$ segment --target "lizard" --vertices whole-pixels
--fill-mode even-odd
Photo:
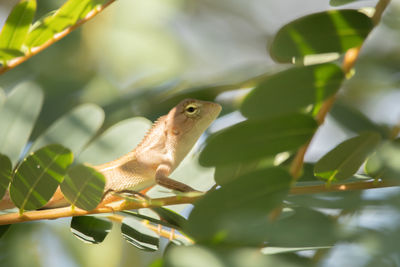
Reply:
[[[178,166],[192,148],[202,134],[218,116],[222,108],[217,103],[192,99],[184,99],[165,115],[158,118],[143,139],[133,150],[122,156],[112,161],[100,165],[90,166],[104,175],[106,181],[105,185],[103,201],[99,205],[104,205],[121,199],[116,196],[106,193],[112,191],[116,192],[129,191],[139,192],[150,188],[157,184],[167,188],[182,192],[197,191],[185,184],[169,178],[169,176]],[[52,208],[68,206],[69,204],[62,194],[60,187],[58,187],[55,193],[48,203],[43,208]],[[10,199],[8,191],[0,203],[0,209],[6,209],[15,207]]]

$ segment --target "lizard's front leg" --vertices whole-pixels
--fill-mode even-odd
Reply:
[[[168,165],[164,164],[162,164],[157,168],[155,176],[155,180],[157,184],[167,188],[182,192],[200,192],[185,184],[172,179],[167,176],[171,173],[171,169]]]

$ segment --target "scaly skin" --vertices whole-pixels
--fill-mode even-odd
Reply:
[[[184,184],[167,177],[173,172],[191,149],[201,135],[217,117],[221,110],[221,106],[215,103],[191,99],[186,99],[170,110],[168,114],[159,118],[154,124],[142,141],[135,149],[119,158],[110,162],[92,167],[104,175],[106,180],[105,192],[129,190],[138,192],[158,184],[168,188],[183,192],[195,191],[194,189]],[[48,208],[67,206],[68,202],[64,198],[59,187],[55,194],[45,207]],[[0,209],[14,208],[7,191],[6,195],[0,203]],[[119,199],[108,193],[101,204],[103,205]]]

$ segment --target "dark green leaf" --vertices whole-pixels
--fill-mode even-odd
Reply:
[[[173,247],[167,251],[164,260],[164,267],[198,267],[202,266],[211,267],[272,267],[276,266],[283,267],[308,267],[313,266],[311,260],[297,255],[288,253],[276,255],[265,255],[261,253],[259,249],[251,248],[243,248],[208,247],[197,245],[193,246],[181,246]]]
[[[4,25],[0,34],[0,49],[7,49],[20,50],[24,42],[30,26],[32,22],[36,9],[36,0],[24,0],[17,4],[13,9],[7,19]]]
[[[340,233],[336,226],[334,219],[318,211],[306,208],[297,207],[291,215],[273,222],[268,225],[265,230],[269,245],[283,247],[292,247],[331,246],[340,238]]]
[[[12,225],[1,225],[0,228],[0,238],[8,231],[11,226]]]
[[[388,129],[374,123],[367,117],[362,113],[353,107],[339,101],[335,103],[330,112],[330,114],[335,120],[337,122],[346,129],[359,134],[360,133],[366,131],[373,131],[381,133],[382,137],[387,138],[389,137],[389,133]]]
[[[103,195],[105,184],[105,177],[94,169],[88,166],[82,164],[78,164],[69,169],[68,173],[65,177],[64,181],[61,185],[61,190],[67,200],[73,205],[82,209],[87,210],[92,210],[97,207],[101,200]]]
[[[145,134],[151,126],[151,121],[141,117],[136,117],[119,122],[108,129],[99,137],[89,144],[79,156],[78,161],[81,162],[88,162],[92,164],[101,164],[115,159],[127,153],[139,144]]]
[[[223,130],[209,137],[207,144],[200,156],[200,163],[205,166],[220,165],[243,162],[247,162],[273,155],[281,152],[294,150],[304,144],[310,139],[317,127],[317,124],[311,116],[300,114],[292,114],[265,120],[248,120],[237,124]]]
[[[241,111],[247,118],[266,118],[301,111],[311,104],[315,105],[319,104],[328,97],[336,93],[340,87],[344,78],[343,72],[336,64],[323,64],[304,67],[296,67],[283,71],[271,76],[261,83],[248,94],[244,100],[241,107]]]
[[[284,170],[280,168],[269,168],[255,171],[244,175],[214,191],[208,193],[196,203],[194,208],[184,229],[191,236],[198,242],[224,243],[235,244],[258,245],[266,240],[264,229],[268,221],[268,213],[280,204],[289,191],[291,176]]]
[[[79,106],[59,119],[42,135],[34,142],[31,149],[34,150],[51,143],[57,143],[69,148],[70,148],[74,155],[78,155],[82,149],[93,137],[102,124],[104,119],[104,113],[102,109],[96,105],[90,104],[84,104]]]
[[[326,209],[343,209],[347,211],[354,211],[358,209],[363,206],[374,203],[362,199],[362,191],[337,192],[321,193],[314,194],[294,195],[290,195],[286,200],[293,203],[297,206],[301,206],[309,208]]]
[[[11,91],[2,107],[0,109],[0,152],[8,156],[14,165],[18,160],[27,142],[38,115],[41,109],[43,98],[43,94],[40,88],[38,88],[35,84],[29,83],[22,83]]]
[[[12,173],[12,164],[10,160],[7,156],[0,154],[0,200],[2,199],[11,181]]]
[[[159,236],[153,231],[149,229],[139,221],[133,218],[124,218],[123,222],[121,226],[121,231],[124,239],[131,244],[136,247],[142,250],[149,251],[154,251],[158,250],[159,244]]]
[[[169,209],[162,207],[155,207],[151,209],[156,212],[160,217],[161,219],[166,221],[167,222],[175,228],[177,229],[181,229],[186,222],[187,221],[184,217],[177,213]]]
[[[108,219],[100,217],[88,216],[77,216],[72,218],[70,227],[72,232],[76,237],[84,242],[93,244],[97,244],[102,242],[106,237],[112,228],[112,223]]]
[[[400,139],[396,139],[395,141],[389,142],[384,143],[366,162],[365,169],[366,173],[375,178],[390,179],[400,179]]]
[[[370,153],[372,153],[379,144],[381,139],[379,134],[374,132],[365,132],[358,136],[347,140],[341,143],[321,158],[316,164],[314,170],[315,175],[323,178],[329,181],[337,180],[341,180],[349,178],[354,174],[355,174]]]
[[[95,0],[97,1],[89,0],[69,0],[56,12],[52,15],[44,19],[42,23],[29,33],[25,44],[29,47],[36,47],[41,45],[53,37],[57,33],[62,31],[69,26],[75,24],[78,20],[82,18],[91,10],[97,5],[105,1]]]
[[[216,166],[214,175],[215,181],[218,185],[223,185],[228,183],[232,181],[246,173],[247,173],[256,169],[259,164],[259,161],[253,161],[255,162],[241,163],[226,165],[220,165]],[[271,167],[273,164],[273,160],[271,160]]]
[[[309,55],[331,53],[343,53],[350,48],[356,47],[361,45],[373,27],[373,22],[368,16],[355,10],[332,10],[313,14],[297,19],[282,27],[276,35],[271,46],[270,51],[271,56],[278,62],[285,62],[302,61],[305,56]]]
[[[73,160],[73,156],[70,150],[60,145],[49,145],[29,155],[18,167],[13,178],[10,188],[10,196],[15,205],[22,211],[25,210],[32,210],[40,208],[48,202],[55,192],[58,186],[63,180],[69,166]]]
[[[176,226],[169,223],[165,221],[158,219],[142,214],[138,213],[139,212],[129,211],[123,211],[121,212],[127,215],[132,216],[138,219],[146,220],[155,224],[160,224],[160,225],[172,228],[175,228]]]

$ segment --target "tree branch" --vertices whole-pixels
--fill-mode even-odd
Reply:
[[[73,31],[85,23],[93,18],[116,0],[110,0],[110,1],[91,11],[86,15],[86,17],[80,20],[73,25],[67,28],[61,32],[54,35],[53,38],[47,41],[43,44],[37,47],[32,48],[29,52],[27,52],[24,56],[15,58],[11,60],[5,65],[0,68],[0,75],[26,61],[30,58],[66,36]]]
[[[149,202],[127,202],[126,204],[115,207],[103,207],[97,208],[91,211],[87,211],[77,208],[73,209],[70,207],[42,210],[29,211],[25,212],[21,216],[18,212],[0,215],[0,225],[12,224],[16,223],[49,219],[56,219],[65,217],[80,216],[93,214],[110,213],[114,213],[119,211],[162,206],[181,204],[192,204],[202,196],[187,197],[177,196],[168,197],[153,199]],[[330,192],[339,192],[359,190],[400,186],[400,179],[394,180],[372,180],[356,182],[332,184],[327,188],[325,184],[309,186],[302,186],[294,187],[291,189],[289,194],[297,195]]]

